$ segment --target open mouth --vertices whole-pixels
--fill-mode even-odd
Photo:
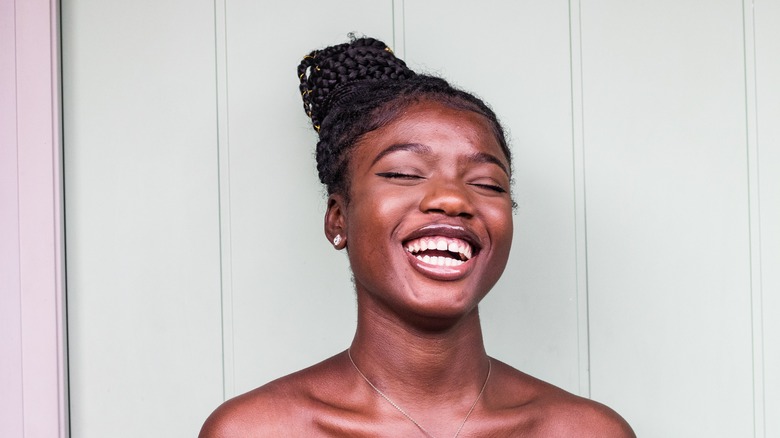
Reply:
[[[406,251],[424,263],[436,266],[459,266],[465,263],[472,258],[474,251],[471,244],[461,239],[439,236],[427,236],[408,241],[404,244]]]

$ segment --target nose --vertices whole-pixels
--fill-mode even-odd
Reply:
[[[432,180],[426,186],[426,191],[420,203],[420,211],[427,213],[438,213],[453,217],[457,216],[469,218],[474,215],[474,208],[471,197],[464,185],[453,182],[439,181]]]

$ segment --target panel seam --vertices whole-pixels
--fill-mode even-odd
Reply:
[[[748,256],[749,270],[752,370],[753,414],[754,438],[762,438],[766,436],[765,413],[764,374],[763,311],[761,256],[760,198],[759,187],[759,158],[757,104],[758,95],[757,90],[755,28],[755,12],[753,0],[743,0],[742,5],[745,102],[745,130],[747,168],[748,234],[749,252]]]
[[[397,57],[404,59],[406,58],[405,29],[405,7],[404,0],[392,0],[392,14],[393,36],[393,49]]]
[[[215,66],[216,88],[217,138],[218,212],[219,234],[220,309],[222,360],[222,379],[223,401],[233,396],[235,387],[233,329],[232,249],[230,166],[228,100],[226,6],[226,0],[215,0],[214,6],[215,28]]]
[[[584,135],[583,73],[582,58],[581,7],[579,0],[569,0],[569,34],[572,126],[572,165],[573,185],[576,288],[578,332],[578,350],[579,394],[585,397],[591,397],[591,366],[590,341],[589,296],[587,246],[587,222]]]

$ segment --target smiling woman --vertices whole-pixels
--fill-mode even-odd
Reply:
[[[272,382],[222,404],[206,421],[200,437],[270,436],[493,436],[630,437],[634,434],[624,420],[606,406],[568,393],[486,355],[477,306],[499,279],[507,263],[512,240],[511,155],[496,115],[480,100],[438,78],[413,73],[384,43],[367,37],[307,54],[298,69],[305,110],[318,134],[317,157],[319,176],[329,193],[324,232],[337,250],[347,250],[354,279],[358,305],[358,325],[352,345],[345,351],[311,367]]]
[[[408,322],[417,327],[448,329],[469,313],[476,315],[476,306],[499,278],[506,264],[512,239],[512,203],[509,193],[509,163],[483,115],[456,109],[422,97],[420,102],[411,104],[394,121],[363,136],[356,144],[351,163],[350,201],[346,204],[337,193],[332,195],[326,222],[326,234],[345,234],[359,299],[364,296],[366,306],[383,305],[400,324]]]

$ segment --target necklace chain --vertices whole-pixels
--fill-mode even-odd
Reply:
[[[429,438],[435,438],[435,437],[398,405],[394,402],[371,382],[358,367],[351,356],[351,349],[347,349],[348,356],[353,366],[358,373],[374,391],[378,393],[383,398],[408,419]],[[492,370],[492,361],[488,357],[488,362],[489,366],[487,375],[482,387],[477,397],[474,401],[465,417],[453,437],[454,438],[458,437],[466,422],[472,413],[485,390]]]

